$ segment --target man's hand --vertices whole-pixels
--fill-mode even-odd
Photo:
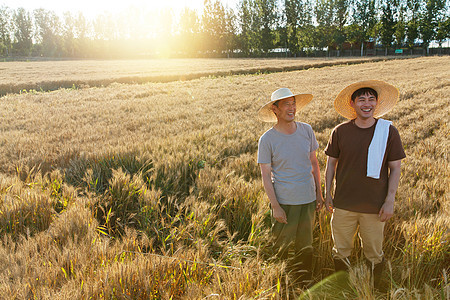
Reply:
[[[394,210],[394,199],[389,199],[391,198],[387,197],[384,203],[379,212],[380,221],[383,222],[387,221],[388,220],[393,216]]]
[[[393,216],[394,210],[395,195],[397,190],[401,173],[401,159],[396,161],[388,161],[389,174],[388,187],[388,192],[384,203],[379,212],[380,222],[384,222],[388,220]]]
[[[322,194],[321,193],[316,195],[316,211],[318,211],[322,208],[324,201]]]
[[[325,208],[328,212],[333,213],[334,206],[333,205],[333,198],[329,195],[327,195],[325,201]]]
[[[325,183],[325,207],[328,212],[333,213],[334,205],[333,206],[332,189],[333,181],[335,174],[338,162],[338,158],[330,157],[332,156],[327,156],[327,162],[325,174],[326,178]]]
[[[287,224],[287,219],[286,214],[284,210],[281,206],[276,206],[278,207],[272,207],[272,211],[274,219],[279,222],[282,223]]]
[[[316,211],[318,211],[322,208],[323,204],[323,198],[321,188],[320,173],[320,169],[317,157],[315,151],[311,151],[313,152],[310,152],[310,160],[312,168],[312,174],[314,179],[316,196]]]

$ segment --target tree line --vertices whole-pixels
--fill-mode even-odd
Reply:
[[[381,45],[386,51],[390,48],[408,48],[421,47],[426,50],[434,40],[441,46],[443,42],[450,38],[449,1],[443,0],[241,0],[235,8],[226,7],[218,0],[205,0],[201,12],[186,7],[176,14],[170,9],[147,11],[134,6],[118,14],[101,14],[89,21],[82,13],[65,12],[61,17],[51,10],[39,9],[28,11],[23,8],[11,9],[5,6],[0,8],[0,55],[4,57],[29,56],[80,58],[180,57],[222,57],[226,56],[263,57],[279,49],[286,49],[289,56],[297,56],[320,50],[360,49],[362,54],[366,48]]]

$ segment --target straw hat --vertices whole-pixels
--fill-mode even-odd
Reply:
[[[335,109],[339,114],[348,119],[356,119],[356,113],[351,104],[351,97],[353,93],[357,90],[361,88],[372,88],[377,92],[378,96],[378,103],[375,109],[373,116],[376,117],[380,117],[390,111],[395,105],[398,99],[399,95],[398,89],[394,86],[385,82],[377,80],[368,80],[354,83],[348,86],[341,91],[336,98],[334,102]]]
[[[296,102],[296,112],[300,111],[302,108],[312,100],[313,96],[312,94],[294,94],[287,88],[281,88],[272,93],[271,100],[260,108],[258,112],[258,116],[261,121],[268,122],[276,122],[277,120],[276,116],[272,110],[272,104],[279,100],[282,100],[290,97],[294,97]]]

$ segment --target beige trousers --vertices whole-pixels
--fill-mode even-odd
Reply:
[[[331,220],[331,228],[334,245],[333,250],[333,258],[346,260],[350,255],[353,248],[353,240],[359,224],[359,237],[362,243],[362,246],[365,257],[373,264],[377,264],[382,262],[384,253],[382,249],[384,228],[385,222],[380,221],[378,214],[370,214],[353,212],[341,209],[335,208]]]

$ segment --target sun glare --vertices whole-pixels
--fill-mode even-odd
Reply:
[[[20,1],[14,0],[4,0],[1,4],[14,9],[21,7],[30,10],[41,8],[53,11],[61,16],[65,12],[71,12],[73,13],[80,12],[89,19],[94,19],[97,15],[108,13],[113,14],[117,14],[125,10],[132,8],[148,11],[156,11],[164,9],[170,9],[177,13],[186,7],[199,11],[203,8],[204,0],[166,0],[162,1],[158,0],[138,0],[116,1],[110,1],[102,0],[98,1],[86,0],[73,1],[43,0],[38,1],[30,0],[24,0]],[[220,1],[225,4],[237,2],[237,0]]]
[[[64,23],[66,18],[69,14],[73,20],[78,20],[82,15],[91,29],[85,36],[93,40],[115,41],[120,40],[128,42],[113,45],[117,52],[123,51],[128,53],[132,48],[142,55],[146,55],[150,50],[155,56],[162,57],[169,56],[170,49],[174,41],[169,40],[173,32],[176,36],[179,31],[180,15],[184,9],[195,11],[197,22],[201,15],[204,5],[204,0],[156,0],[98,1],[87,0],[69,1],[41,0],[37,1],[31,0],[4,0],[1,5],[14,10],[22,7],[31,14],[39,8],[56,14],[60,19]],[[221,0],[221,3],[228,4],[231,0]],[[184,44],[179,38],[178,43]]]

